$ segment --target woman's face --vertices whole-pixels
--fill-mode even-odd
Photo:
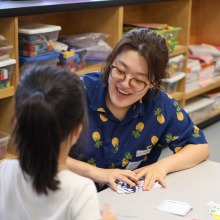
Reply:
[[[124,72],[126,75],[126,79],[120,82],[114,80],[111,75],[111,72],[110,72],[108,82],[108,86],[109,98],[108,103],[113,109],[122,108],[128,109],[134,103],[142,98],[146,93],[149,87],[148,86],[143,89],[143,91],[139,92],[134,91],[131,87],[129,83],[129,79],[135,78],[139,81],[136,82],[142,81],[146,83],[147,84],[149,84],[147,76],[148,72],[148,67],[147,62],[146,62],[144,57],[139,55],[140,54],[136,51],[129,50],[123,52],[118,55],[112,64],[114,67],[111,71],[117,71]]]

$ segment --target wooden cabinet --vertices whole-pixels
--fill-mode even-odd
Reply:
[[[18,40],[18,32],[19,22],[24,21],[30,21],[34,22],[58,25],[62,28],[59,35],[75,34],[85,32],[101,32],[109,34],[109,37],[105,40],[113,47],[122,36],[123,30],[123,21],[129,21],[147,23],[166,23],[173,26],[182,27],[178,38],[180,45],[176,46],[174,51],[169,57],[181,54],[187,56],[189,42],[194,43],[210,43],[216,45],[219,43],[220,28],[218,28],[218,23],[220,19],[220,14],[217,12],[220,7],[220,1],[216,0],[187,0],[165,1],[163,0],[154,2],[145,0],[141,1],[133,1],[133,3],[124,0],[117,4],[112,1],[106,1],[106,7],[104,2],[96,8],[86,9],[80,9],[79,5],[72,10],[66,6],[69,3],[63,3],[63,12],[61,6],[53,9],[53,6],[46,11],[39,10],[38,5],[36,11],[33,10],[29,12],[26,10],[23,17],[21,10],[16,15],[16,10],[12,10],[15,15],[5,18],[0,18],[0,34],[4,35],[13,46],[12,58],[16,59],[17,61],[13,72],[11,86],[8,88],[0,90],[0,130],[11,133],[12,129],[11,122],[11,118],[13,114],[13,99],[16,87],[19,80]],[[180,105],[184,107],[185,101],[192,97],[196,96],[220,85],[220,79],[205,88],[199,89],[190,93],[185,94],[185,79],[182,79],[178,85],[177,91],[173,96],[179,101]],[[83,70],[78,71],[79,74],[101,69],[102,64],[96,64],[85,67]],[[0,12],[7,14],[2,6],[0,6]],[[13,148],[9,143],[9,152],[14,152]],[[186,60],[184,66],[184,71],[186,68]],[[219,115],[220,111],[213,113]],[[26,4],[35,4],[33,3],[23,3]],[[3,4],[12,4],[8,2]],[[71,3],[71,8],[74,3]]]
[[[201,44],[203,43],[218,46],[220,45],[220,17],[219,9],[220,7],[220,0],[212,0],[208,1],[204,0],[193,0],[192,2],[191,25],[189,42],[192,44]],[[211,83],[204,87],[199,88],[190,92],[186,93],[185,98],[186,96],[186,101],[192,98],[217,88],[220,88],[220,79],[218,78]],[[212,114],[208,115],[203,119],[196,122],[197,124],[201,124],[206,122],[211,119],[215,120],[219,118],[220,112],[220,108],[213,110]]]

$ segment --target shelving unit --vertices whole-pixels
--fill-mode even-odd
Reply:
[[[220,0],[212,0],[208,1],[204,0],[193,0],[192,3],[191,30],[190,28],[190,44],[199,44],[204,43],[213,45],[217,46],[220,45],[220,25],[219,27],[220,15],[219,11],[220,5]],[[220,88],[220,78],[216,78],[213,82],[204,87],[198,88],[190,92],[186,93],[186,101],[192,98],[217,88]],[[195,122],[202,127],[209,125],[212,121],[220,120],[220,109],[215,109],[211,114],[203,119]]]
[[[194,43],[210,43],[217,45],[219,41],[220,28],[217,28],[220,17],[218,10],[220,7],[220,1],[216,0],[212,0],[208,1],[204,0],[197,1],[197,0],[137,0],[132,1],[128,0],[107,1],[90,1],[81,3],[69,0],[67,1],[54,1],[52,2],[44,0],[44,5],[40,6],[33,1],[27,2],[21,1],[19,6],[19,1],[13,2],[6,1],[1,3],[0,8],[0,34],[4,35],[13,46],[12,58],[17,60],[12,76],[11,87],[0,90],[0,130],[11,133],[12,129],[11,122],[11,118],[13,114],[13,99],[16,87],[19,80],[18,40],[18,32],[19,22],[24,21],[28,21],[58,25],[62,27],[59,35],[75,34],[85,32],[100,32],[110,34],[106,40],[109,45],[113,47],[122,36],[123,22],[126,21],[153,23],[166,23],[173,26],[181,27],[178,39],[180,45],[176,46],[174,52],[169,56],[172,57],[183,53],[187,58],[189,42]],[[177,92],[173,94],[183,108],[185,105],[185,101],[193,97],[220,86],[220,80],[217,80],[212,84],[204,88],[199,89],[189,93],[185,94],[185,79],[182,79],[178,86]],[[77,72],[81,74],[102,69],[102,64],[92,64]],[[8,152],[13,153],[14,151],[13,147],[9,144]],[[214,111],[212,116],[220,115],[220,111]],[[183,69],[183,71],[186,67],[186,60]],[[216,15],[215,19],[210,15]]]

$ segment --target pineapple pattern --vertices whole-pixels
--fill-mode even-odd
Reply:
[[[116,153],[119,149],[119,141],[117,137],[114,137],[112,140],[112,145],[114,149],[114,150]]]
[[[161,124],[163,124],[165,121],[164,115],[162,113],[162,109],[161,108],[157,108],[155,112],[154,111],[154,115],[157,117],[157,121]]]
[[[139,138],[140,137],[140,133],[144,128],[144,124],[141,122],[139,122],[136,126],[136,130],[134,130],[133,129],[132,134],[135,138]]]
[[[97,110],[99,113],[100,111],[99,116],[102,122],[107,122],[108,120],[109,119],[105,116],[105,112],[104,108],[98,108]]]
[[[176,108],[176,112],[177,118],[179,121],[183,121],[184,120],[184,116],[182,112],[181,113],[181,108],[179,106],[177,101],[174,101],[174,105]]]
[[[95,143],[94,145],[96,148],[100,148],[102,146],[101,135],[100,136],[99,132],[95,131],[94,133],[93,131],[92,137]]]
[[[175,147],[174,151],[175,153],[179,152],[182,148],[183,147]]]
[[[172,141],[176,140],[180,137],[177,136],[174,136],[170,133],[169,132],[166,136],[166,142],[169,143]]]
[[[110,169],[114,169],[115,168],[115,164],[113,163],[109,166],[107,167]]]
[[[133,159],[132,158],[132,154],[129,152],[127,152],[124,157],[122,161],[122,167],[124,167],[128,164],[129,160]]]
[[[91,158],[86,162],[91,165],[96,166],[96,162],[95,158]]]
[[[196,138],[200,137],[199,130],[200,129],[196,126],[194,126],[194,128],[193,137]]]
[[[158,141],[158,137],[154,135],[154,136],[151,137],[151,142],[154,146]]]
[[[173,98],[171,94],[167,93],[166,93],[169,99],[172,99]]]

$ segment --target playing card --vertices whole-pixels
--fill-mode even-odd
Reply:
[[[169,200],[167,199],[158,206],[155,208],[161,211],[169,212],[170,213],[183,216],[187,214],[192,208],[189,204],[185,202],[181,202],[172,200]]]

